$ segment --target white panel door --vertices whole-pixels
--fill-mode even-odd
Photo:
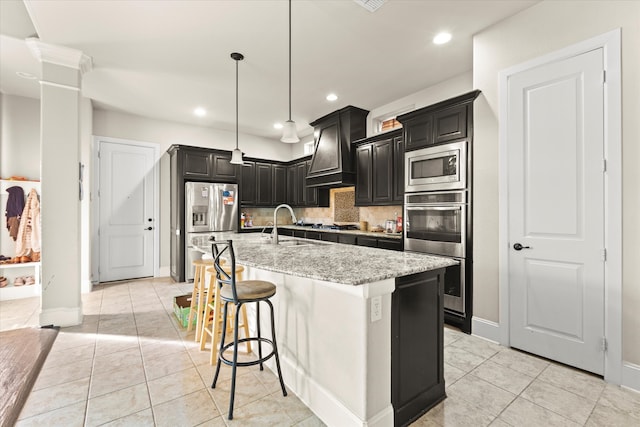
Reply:
[[[603,103],[603,50],[598,49],[571,58],[530,69],[511,76],[508,82],[508,178],[509,238],[510,340],[511,346],[599,374],[604,373],[604,353],[602,347],[604,331],[604,182]]]
[[[99,230],[100,246],[100,257],[99,278],[100,282],[146,277],[154,275],[154,197],[154,150],[148,147],[101,141],[99,149],[100,169],[100,226]]]

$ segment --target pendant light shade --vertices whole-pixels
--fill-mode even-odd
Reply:
[[[285,123],[283,127],[283,135],[280,142],[289,143],[296,143],[300,141],[297,134],[297,130],[295,122],[291,118],[291,64],[291,24],[291,0],[289,0],[289,119]]]
[[[283,135],[280,142],[289,143],[296,143],[300,141],[297,135],[296,122],[289,120],[284,123],[283,130]]]
[[[236,61],[236,147],[232,152],[232,156],[230,162],[232,164],[243,164],[242,153],[238,147],[238,111],[238,62],[244,59],[244,56],[240,53],[235,52],[231,54],[231,58]]]

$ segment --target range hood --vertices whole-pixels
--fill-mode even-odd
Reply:
[[[306,179],[307,187],[329,188],[351,186],[355,185],[356,177],[356,167],[352,142],[366,137],[366,119],[369,111],[352,106],[348,106],[342,109],[329,114],[311,123],[314,128],[314,151]]]

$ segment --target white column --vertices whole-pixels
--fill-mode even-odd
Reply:
[[[41,95],[41,169],[42,273],[42,288],[40,325],[70,326],[82,323],[81,279],[81,204],[79,198],[79,164],[81,157],[81,99],[80,88],[83,73],[91,69],[91,58],[74,49],[46,44],[34,38],[27,40],[27,44],[42,66]]]

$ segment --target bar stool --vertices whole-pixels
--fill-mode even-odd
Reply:
[[[275,336],[274,310],[270,299],[276,292],[276,285],[268,281],[256,280],[237,281],[236,275],[227,273],[220,262],[222,253],[228,252],[227,257],[231,264],[230,271],[234,271],[236,264],[232,240],[212,242],[212,252],[214,256],[214,264],[218,281],[221,285],[218,292],[219,300],[224,303],[222,333],[212,388],[215,388],[222,362],[232,367],[231,390],[228,419],[233,420],[233,412],[236,376],[236,370],[238,366],[251,366],[259,364],[262,371],[265,361],[275,356],[277,372],[283,395],[287,397],[287,392],[283,381]],[[257,337],[238,338],[239,320],[239,314],[244,304],[256,302],[257,332]],[[260,302],[266,302],[270,308],[271,317],[270,318],[272,338],[268,339],[261,337],[260,320]],[[242,362],[238,361],[238,344],[245,342],[249,343],[253,341],[258,343],[258,359]],[[233,304],[236,308],[234,315],[233,341],[225,345],[225,340],[227,329],[229,303]],[[271,345],[271,352],[263,356],[262,349],[262,342]],[[230,349],[234,350],[232,360],[227,359],[223,354]]]
[[[191,331],[193,324],[193,317],[195,313],[196,318],[195,341],[197,342],[200,338],[201,333],[200,329],[202,324],[202,318],[205,302],[205,296],[206,290],[205,286],[206,282],[206,268],[213,267],[213,259],[199,259],[193,261],[192,264],[195,267],[194,276],[193,288],[189,313],[187,331]]]
[[[207,336],[211,336],[210,364],[213,365],[215,360],[215,356],[219,346],[221,331],[221,326],[223,322],[222,315],[222,303],[219,294],[220,285],[217,281],[217,273],[215,267],[207,267],[206,272],[210,274],[209,284],[206,293],[206,297],[200,335],[200,349],[204,350],[208,341]],[[246,307],[243,306],[240,308],[243,321],[238,326],[243,330],[245,337],[249,337],[249,331],[246,311]],[[236,279],[241,281],[244,267],[237,265],[234,270]],[[232,270],[229,266],[222,267],[226,274],[230,275]],[[247,353],[251,353],[251,344],[247,342],[246,347]],[[232,324],[227,325],[227,332],[231,332]],[[222,258],[220,265],[225,264]],[[230,317],[233,314],[229,313]]]

